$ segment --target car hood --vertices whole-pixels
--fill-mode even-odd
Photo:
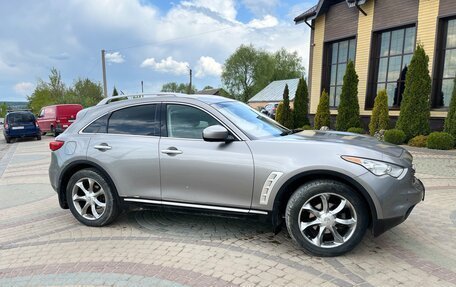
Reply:
[[[345,132],[329,131],[320,131],[306,130],[301,132],[286,136],[275,138],[275,140],[294,141],[298,141],[302,140],[309,141],[313,141],[331,143],[337,143],[355,146],[357,147],[370,149],[392,157],[400,158],[404,154],[405,149],[399,146],[379,141],[373,137],[357,134]]]

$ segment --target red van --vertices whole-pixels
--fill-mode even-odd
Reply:
[[[56,136],[61,133],[72,124],[75,119],[78,112],[83,109],[82,105],[78,104],[59,104],[61,105],[56,105],[44,107],[41,110],[37,120],[39,126],[44,136],[48,132],[54,133],[55,137]]]

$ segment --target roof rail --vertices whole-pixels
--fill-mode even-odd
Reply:
[[[180,93],[173,93],[159,92],[161,93],[143,94],[138,94],[122,95],[114,96],[106,98],[105,98],[98,103],[97,106],[99,105],[103,105],[108,104],[112,102],[125,100],[132,99],[137,99],[149,97],[166,96],[175,96]]]

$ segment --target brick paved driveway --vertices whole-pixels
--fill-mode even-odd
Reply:
[[[213,217],[149,211],[142,211],[126,214],[107,228],[90,228],[79,224],[68,211],[59,209],[56,196],[49,184],[47,173],[49,163],[48,136],[41,141],[22,141],[7,146],[2,138],[0,149],[0,286],[75,285],[120,286],[362,286],[456,286],[456,152],[433,152],[417,149],[412,150],[416,163],[418,175],[427,187],[426,201],[417,206],[408,221],[377,238],[367,235],[359,247],[348,255],[336,258],[323,258],[311,257],[296,249],[285,230],[274,237],[268,225],[252,220]]]

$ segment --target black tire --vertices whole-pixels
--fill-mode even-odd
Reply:
[[[54,129],[54,128],[52,125],[50,128],[52,134],[53,132],[55,138],[56,137],[60,134]]]
[[[368,210],[364,202],[357,193],[357,192],[350,187],[340,182],[333,180],[316,180],[307,183],[299,187],[290,198],[286,207],[285,218],[288,231],[293,240],[309,254],[323,257],[338,256],[343,254],[353,249],[363,238],[367,229],[369,222],[369,215]],[[302,218],[301,209],[305,204],[314,200],[319,200],[321,194],[329,194],[330,198],[340,199],[341,196],[348,201],[351,205],[347,212],[346,208],[340,213],[343,215],[350,214],[350,209],[356,213],[356,226],[342,236],[347,236],[347,240],[339,245],[331,247],[321,247],[311,242],[312,237],[309,233],[317,234],[320,229],[319,225],[313,225],[310,230],[306,228],[306,236],[301,230],[300,226]],[[322,238],[333,238],[335,243],[335,237],[326,227],[328,235],[323,234]],[[335,209],[337,203],[331,206],[331,201],[328,205],[330,211]],[[336,225],[336,228],[344,228],[349,229],[344,225]],[[312,214],[311,211],[306,214]],[[313,218],[308,220],[312,222]]]
[[[116,219],[120,212],[119,203],[113,187],[111,187],[108,180],[99,172],[95,169],[84,169],[75,173],[70,179],[67,186],[66,192],[66,196],[68,203],[69,208],[75,218],[82,223],[88,226],[100,227],[108,225]],[[89,178],[94,180],[104,191],[104,202],[106,205],[104,211],[98,219],[88,219],[80,214],[77,209],[73,200],[72,201],[73,196],[72,195],[73,189],[78,181],[86,178]]]
[[[46,134],[46,132],[42,132],[42,136],[45,136]]]
[[[39,135],[35,138],[38,140],[41,140],[42,139],[41,135]]]
[[[6,143],[9,143],[7,144],[11,143],[11,138],[9,137],[5,137]]]

